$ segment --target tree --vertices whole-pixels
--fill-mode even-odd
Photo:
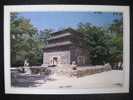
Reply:
[[[118,19],[113,21],[111,25],[110,25],[108,29],[109,31],[112,35],[112,39],[111,54],[112,54],[111,59],[111,63],[114,64],[119,63],[117,62],[122,62],[123,52],[123,25],[122,16],[118,21]]]
[[[109,51],[109,47],[111,44],[110,45],[111,37],[109,34],[105,34],[106,32],[102,29],[104,28],[93,26],[92,24],[88,23],[82,24],[84,23],[80,23],[77,30],[81,32],[83,35],[84,37],[82,42],[81,40],[83,47],[84,45],[84,48],[88,49],[89,53],[90,51],[90,56],[89,54],[91,61],[91,63],[95,65],[98,64],[103,64],[109,61],[109,55],[110,55]]]
[[[50,34],[54,31],[51,29],[45,29],[41,31],[40,30],[39,37],[41,41],[43,41],[44,44],[47,44],[47,40],[50,36]]]
[[[105,27],[97,27],[93,25],[90,23],[84,23],[86,24],[81,23],[78,25],[78,29],[76,29],[82,33],[84,37],[80,44],[90,52],[90,59],[92,64],[103,64],[109,62],[111,65],[118,64],[118,62],[122,62],[123,50],[123,25],[122,16],[120,19],[116,19],[112,22],[106,30]]]
[[[38,30],[29,22],[31,21],[22,17],[18,17],[18,13],[11,13],[11,66],[18,66],[23,65],[24,59],[28,58],[31,65],[40,64],[41,62],[42,56],[42,52],[43,44],[39,39],[38,34]]]

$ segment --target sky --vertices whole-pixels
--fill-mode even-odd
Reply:
[[[48,29],[52,29],[56,31],[57,30],[61,28],[66,28],[70,27],[73,28],[77,28],[77,26],[80,22],[85,23],[90,23],[97,26],[104,26],[110,24],[111,24],[114,19],[118,19],[122,16],[114,16],[113,13],[109,12],[103,12],[102,14],[91,12],[22,12],[24,13],[19,13],[19,16],[21,16],[25,18],[30,19],[31,22],[34,26],[35,27],[39,30]]]

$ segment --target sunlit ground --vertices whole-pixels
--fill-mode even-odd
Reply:
[[[61,75],[60,76],[55,74],[51,75],[48,77],[49,76],[39,75],[31,75],[19,73],[14,73],[13,77],[12,78],[12,86],[15,87],[28,87],[45,88],[61,88],[59,89],[66,88],[104,88],[117,87],[121,87],[123,83],[123,73],[124,75],[123,71],[119,70],[110,70],[112,71],[103,72],[91,75],[84,76],[79,78],[75,77],[69,77]]]

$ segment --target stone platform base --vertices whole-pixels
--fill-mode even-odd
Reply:
[[[111,66],[107,65],[101,65],[97,66],[99,65],[95,66],[78,66],[73,68],[73,66],[71,65],[60,65],[56,67],[50,67],[52,68],[48,67],[48,70],[49,68],[52,72],[53,73],[57,75],[57,76],[60,75],[58,76],[63,75],[70,77],[80,77],[84,76],[98,73],[107,71],[111,70]]]

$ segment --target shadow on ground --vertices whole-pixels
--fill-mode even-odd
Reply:
[[[36,87],[42,84],[46,84],[47,81],[52,81],[56,80],[51,78],[47,75],[37,75],[25,74],[17,72],[12,72],[11,75],[11,86],[16,87]]]

